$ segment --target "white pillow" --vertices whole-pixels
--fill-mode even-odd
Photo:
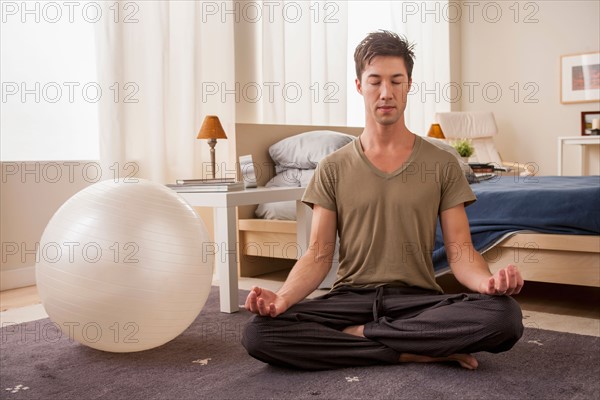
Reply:
[[[285,170],[275,176],[265,184],[266,187],[306,187],[315,173],[315,169],[307,170],[296,169],[294,168]],[[255,214],[258,218],[267,219],[290,220],[296,220],[296,201],[290,201],[288,202],[262,203],[258,205]]]
[[[285,202],[263,203],[259,204],[254,214],[259,218],[263,219],[278,220],[296,220],[296,201],[283,201]]]
[[[265,184],[265,187],[306,187],[310,181],[314,174],[315,170],[313,169],[308,170],[304,169],[293,168],[285,169],[278,173]]]
[[[269,153],[272,159],[275,163],[277,172],[290,168],[303,169],[315,169],[318,163],[326,156],[344,146],[354,140],[354,136],[332,131],[323,130],[319,131],[311,131],[295,135],[282,140],[270,146]]]

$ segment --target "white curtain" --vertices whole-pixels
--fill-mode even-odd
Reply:
[[[345,125],[346,117],[347,84],[345,75],[348,50],[347,2],[337,1],[318,2],[310,1],[253,1],[254,7],[261,12],[260,17],[254,12],[250,13],[250,6],[241,0],[240,4],[241,18],[236,27],[236,55],[240,56],[236,77],[242,86],[252,85],[262,92],[261,96],[250,94],[242,97],[238,109],[238,118],[241,122],[304,124]]]
[[[214,114],[219,116],[229,139],[219,141],[216,148],[218,175],[227,168],[224,163],[231,160],[235,138],[235,122],[363,126],[364,108],[362,98],[355,90],[353,53],[356,46],[367,33],[380,29],[388,29],[404,35],[417,44],[413,80],[415,88],[410,95],[406,116],[408,128],[419,134],[426,134],[436,112],[451,110],[442,88],[450,81],[449,54],[449,23],[444,19],[428,17],[423,23],[420,13],[407,15],[408,7],[434,7],[431,2],[373,1],[337,1],[315,2],[293,1],[162,1],[132,2],[101,2],[105,17],[97,25],[98,74],[101,88],[112,88],[102,96],[99,115],[100,157],[108,176],[124,177],[135,171],[141,177],[165,183],[184,177],[207,176],[209,161],[208,145],[195,137],[205,115]],[[444,0],[436,3],[440,8],[448,2]],[[120,13],[116,19],[115,4],[119,6]]]
[[[163,183],[173,182],[177,178],[205,176],[210,155],[206,143],[195,138],[206,114],[217,114],[230,140],[219,141],[217,145],[217,160],[227,160],[234,139],[235,105],[233,101],[223,101],[214,88],[234,81],[234,23],[223,22],[220,18],[209,18],[203,2],[187,1],[160,1],[138,2],[100,2],[107,18],[102,18],[97,28],[98,74],[102,87],[111,87],[111,92],[103,94],[100,104],[100,156],[103,167],[112,176],[126,177],[136,170],[137,176]],[[230,0],[218,4],[231,4]],[[116,5],[120,13],[116,14]]]
[[[396,1],[352,1],[348,3],[348,25],[353,28],[349,31],[349,55],[353,56],[355,46],[370,32],[382,29],[390,30],[406,37],[410,42],[415,43],[415,61],[412,74],[413,84],[409,97],[405,115],[408,128],[418,135],[426,135],[436,112],[450,111],[450,102],[452,98],[444,93],[450,83],[450,44],[447,0],[420,2],[394,0]],[[361,127],[364,123],[364,108],[361,96],[352,88],[355,95],[350,94],[348,104],[348,125]],[[353,82],[356,75],[353,61],[347,69],[348,82]]]
[[[238,120],[245,122],[364,126],[364,108],[362,97],[356,92],[354,83],[355,71],[353,56],[355,47],[370,32],[382,29],[390,30],[403,35],[416,44],[416,60],[413,72],[414,87],[410,94],[406,117],[408,127],[418,134],[426,134],[436,112],[450,111],[450,104],[442,89],[450,83],[449,48],[449,23],[446,17],[448,1],[427,2],[395,1],[332,1],[312,2],[284,1],[252,1],[253,7],[239,1],[241,19],[236,26],[236,56],[240,57],[237,62],[236,77],[242,86],[250,82],[262,90],[262,95],[242,96],[237,109]],[[266,95],[270,84],[273,89],[272,98]],[[256,7],[261,15],[249,11]]]

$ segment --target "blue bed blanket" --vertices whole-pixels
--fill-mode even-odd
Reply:
[[[593,235],[600,235],[600,176],[572,177],[545,176],[540,177],[527,177],[505,176],[470,185],[477,197],[477,201],[465,209],[469,220],[473,244],[476,250],[483,252],[508,233],[525,230],[543,233]],[[440,227],[438,222],[433,260],[435,273],[441,273],[449,268]]]

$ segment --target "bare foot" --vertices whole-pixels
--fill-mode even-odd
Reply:
[[[404,353],[400,355],[400,362],[443,362],[454,361],[459,363],[461,367],[471,370],[478,368],[478,363],[476,359],[472,355],[468,354],[453,354],[449,356],[445,357],[434,357]]]
[[[350,326],[343,329],[343,332],[356,336],[361,337],[365,337],[363,332],[364,330],[364,325],[360,325],[356,326]]]

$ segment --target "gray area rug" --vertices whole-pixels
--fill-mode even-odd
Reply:
[[[214,286],[201,314],[188,330],[174,340],[158,348],[138,353],[121,354],[101,352],[70,341],[64,336],[58,340],[49,334],[51,322],[47,319],[27,323],[19,327],[29,333],[25,336],[13,334],[15,327],[2,329],[0,363],[0,399],[304,399],[600,399],[600,338],[547,331],[528,327],[523,338],[511,352],[495,355],[481,352],[477,355],[480,365],[477,371],[464,370],[453,364],[408,364],[311,372],[289,370],[268,366],[248,356],[240,343],[241,330],[250,315],[246,310],[235,314],[223,314],[218,311],[218,290]],[[247,292],[240,291],[240,299],[244,299]]]

